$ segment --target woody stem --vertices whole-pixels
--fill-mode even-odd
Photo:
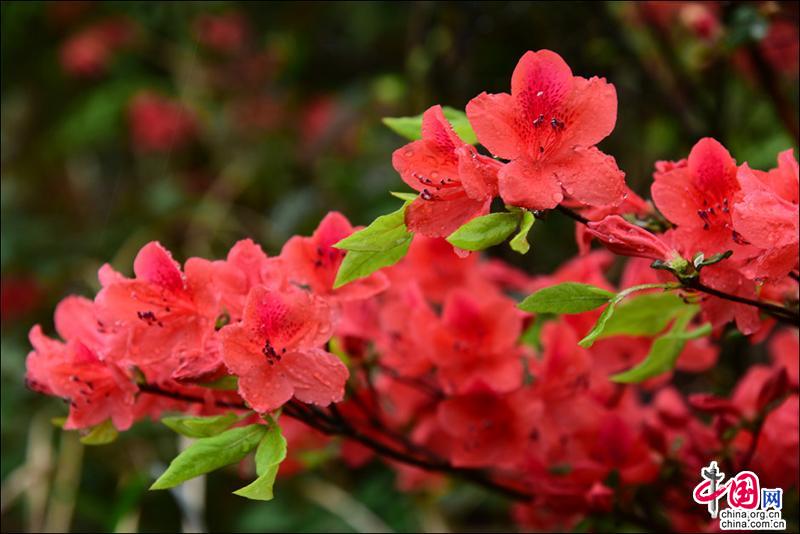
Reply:
[[[483,470],[454,467],[449,462],[430,451],[414,446],[426,458],[421,458],[408,450],[401,450],[380,441],[358,429],[342,416],[336,407],[332,405],[329,413],[315,407],[293,400],[283,406],[282,413],[328,435],[335,435],[354,440],[383,456],[399,462],[414,466],[427,471],[439,472],[459,477],[518,501],[529,501],[533,495],[497,481],[487,472]],[[139,392],[161,396],[186,402],[205,403],[204,399],[177,392],[165,390],[151,384],[139,384]],[[215,401],[216,406],[240,410],[251,409],[243,403],[220,401]],[[390,429],[380,429],[384,435],[392,435]]]
[[[693,281],[682,281],[683,288],[694,290],[726,300],[754,307],[759,309],[774,318],[780,322],[796,326],[800,326],[800,312],[795,312],[787,308],[766,302],[727,293],[702,284],[699,280]],[[555,209],[561,213],[581,224],[586,224],[590,221],[585,217],[566,207],[559,205]]]

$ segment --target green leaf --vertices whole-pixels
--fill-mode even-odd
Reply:
[[[401,208],[389,214],[378,217],[367,227],[347,237],[332,246],[348,251],[338,270],[334,285],[334,290],[354,280],[365,277],[382,268],[395,264],[405,256],[411,243],[413,236],[407,229],[405,225],[405,210],[410,202],[405,202]]]
[[[615,294],[598,287],[586,284],[574,282],[566,282],[560,284],[544,288],[528,296],[519,304],[519,308],[525,311],[539,313],[571,314],[584,312],[595,309],[607,303]]]
[[[237,495],[256,500],[271,500],[273,496],[273,487],[280,463],[285,459],[287,451],[286,441],[277,422],[272,419],[267,433],[262,437],[255,455],[256,469],[258,478],[250,484],[234,492]]]
[[[104,445],[112,442],[116,440],[118,436],[118,431],[113,425],[110,418],[102,423],[93,427],[88,433],[80,438],[80,442],[86,445]]]
[[[579,343],[580,347],[589,348],[602,335],[606,326],[615,312],[618,304],[629,295],[635,292],[650,289],[675,289],[680,285],[672,284],[653,283],[655,284],[645,284],[631,287],[624,290],[613,297],[596,322],[592,329]]]
[[[398,262],[406,255],[412,240],[410,235],[405,241],[391,249],[383,251],[366,251],[352,250],[348,251],[339,268],[333,287],[336,289],[352,281],[368,276],[382,268],[390,266]]]
[[[414,193],[406,192],[390,192],[391,195],[401,200],[409,202],[413,201],[418,198],[418,194]]]
[[[167,489],[175,486],[187,480],[241,460],[252,450],[256,447],[267,431],[267,426],[259,424],[252,424],[247,426],[232,428],[212,437],[200,438],[174,458],[165,472],[153,484],[150,489]]]
[[[239,416],[232,412],[227,414],[205,417],[185,416],[165,417],[160,421],[174,431],[185,436],[195,438],[201,438],[213,436],[218,434],[225,430],[239,420]]]
[[[391,250],[403,244],[413,236],[407,230],[405,224],[405,209],[408,204],[408,201],[401,208],[389,214],[377,217],[371,224],[334,244],[335,248],[351,251],[360,251],[379,252]]]
[[[626,383],[637,383],[672,370],[687,341],[708,335],[711,331],[711,325],[707,323],[691,331],[685,329],[699,310],[699,306],[693,305],[684,308],[678,315],[669,331],[654,341],[646,358],[637,366],[627,371],[611,376],[612,381]]]
[[[199,383],[201,386],[216,390],[231,391],[238,389],[238,378],[233,375],[226,375],[210,382]]]
[[[420,139],[421,137],[422,114],[411,117],[387,117],[382,120],[384,124],[396,133],[403,137],[412,141]],[[455,132],[465,143],[475,145],[478,141],[465,113],[454,108],[445,106],[442,111],[445,117],[451,124]]]
[[[616,307],[613,314],[606,323],[604,328],[598,339],[617,335],[650,336],[662,332],[670,322],[681,310],[686,308],[687,304],[676,293],[652,293],[638,296]]]
[[[535,218],[532,212],[525,210],[522,215],[522,219],[519,230],[515,237],[510,241],[510,245],[513,250],[524,255],[529,251],[530,247],[527,236],[535,221]]]
[[[481,250],[503,242],[516,229],[519,222],[519,214],[504,212],[502,213],[493,213],[473,219],[462,226],[446,238],[448,242],[461,249],[473,251]]]

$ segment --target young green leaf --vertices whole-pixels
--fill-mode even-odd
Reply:
[[[368,276],[382,268],[390,266],[398,262],[407,254],[412,239],[410,236],[401,243],[390,249],[382,251],[368,251],[352,250],[348,251],[338,270],[336,278],[334,282],[334,289],[338,288],[352,281]]]
[[[418,193],[402,192],[390,192],[390,195],[394,196],[394,197],[407,202],[412,202],[418,197]]]
[[[252,424],[247,426],[233,428],[225,431],[218,435],[199,439],[173,459],[166,471],[153,484],[149,489],[168,489],[192,478],[241,460],[258,445],[261,439],[267,431],[267,426],[259,424]]]
[[[460,227],[447,238],[448,242],[461,249],[473,251],[481,250],[503,242],[517,227],[520,218],[518,214],[504,212],[502,213],[493,213],[473,219]]]
[[[676,293],[652,293],[636,296],[616,307],[613,314],[606,323],[604,328],[598,339],[617,335],[650,336],[662,332],[677,314],[688,306]]]
[[[697,305],[686,307],[680,311],[669,331],[663,335],[655,339],[646,358],[637,366],[627,371],[611,376],[612,381],[624,383],[637,383],[672,370],[687,341],[708,335],[712,329],[709,323],[688,332],[686,328],[699,310]]]
[[[267,432],[260,441],[255,456],[257,479],[248,485],[234,492],[237,495],[256,500],[271,500],[273,496],[273,487],[280,463],[285,459],[287,451],[286,441],[277,422],[272,421]]]
[[[195,438],[202,438],[217,435],[239,420],[239,416],[231,412],[226,414],[206,417],[184,416],[164,417],[161,421],[174,431],[185,436]]]
[[[401,245],[413,235],[406,230],[404,215],[408,201],[401,208],[389,214],[377,217],[371,224],[334,244],[335,248],[351,251],[360,251],[379,252],[391,250]]]
[[[522,214],[522,218],[519,230],[515,237],[510,241],[510,245],[513,250],[524,255],[529,251],[530,245],[527,239],[528,234],[535,221],[535,218],[532,212],[525,210]]]
[[[112,442],[116,440],[118,436],[118,432],[112,423],[110,418],[102,423],[95,426],[85,435],[80,438],[80,442],[86,445],[104,445]]]
[[[386,117],[382,120],[384,124],[396,133],[405,138],[412,141],[420,139],[421,135],[422,114],[411,117]],[[465,113],[454,108],[445,106],[442,110],[445,117],[451,124],[455,132],[465,143],[474,145],[478,142],[477,137],[472,128]]]
[[[672,284],[653,283],[655,284],[644,284],[627,288],[612,298],[596,322],[592,329],[579,343],[580,347],[589,348],[601,336],[614,313],[618,304],[629,295],[635,292],[650,289],[660,288],[661,289],[674,289],[679,286]]]
[[[539,313],[572,314],[579,313],[595,309],[609,302],[616,295],[601,288],[586,284],[574,282],[567,282],[544,288],[528,296],[517,306],[524,311]]]

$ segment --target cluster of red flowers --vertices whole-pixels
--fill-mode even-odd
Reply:
[[[98,274],[102,288],[93,300],[70,296],[57,307],[54,323],[63,342],[46,337],[38,326],[32,330],[27,380],[32,389],[70,401],[67,429],[87,428],[110,419],[119,430],[139,419],[169,411],[213,415],[237,406],[265,415],[294,403],[329,406],[348,423],[340,452],[351,466],[400,443],[411,457],[456,469],[489,468],[492,481],[531,497],[514,512],[520,524],[539,528],[574,527],[584,515],[628,508],[654,480],[666,480],[665,511],[673,529],[700,529],[708,521],[688,497],[701,466],[713,458],[726,459],[730,469],[756,469],[766,483],[787,490],[798,485],[798,339],[796,330],[778,328],[746,299],[789,303],[798,299],[798,283],[789,276],[798,266],[798,165],[790,150],[779,154],[777,168],[764,173],[738,164],[716,140],[700,139],[685,161],[657,163],[651,192],[656,208],[627,189],[614,159],[594,147],[615,127],[617,102],[614,87],[602,79],[575,77],[557,53],[542,51],[524,54],[513,74],[510,94],[481,94],[467,105],[467,116],[480,142],[494,157],[482,154],[455,134],[438,105],[424,113],[421,138],[395,151],[392,162],[404,181],[420,193],[405,209],[406,228],[415,234],[405,257],[397,264],[338,288],[334,282],[346,252],[333,246],[355,231],[341,214],[329,213],[311,237],[293,237],[277,257],[268,257],[252,240],[239,241],[220,262],[191,257],[182,268],[159,243],[149,243],[137,255],[132,279],[105,265]],[[586,349],[578,344],[600,317],[599,309],[556,317],[535,316],[518,309],[516,296],[564,282],[581,282],[610,292],[675,278],[695,281],[684,296],[697,299],[696,287],[710,288],[718,294],[699,297],[704,316],[719,331],[731,320],[755,342],[769,340],[771,364],[751,367],[729,398],[679,393],[666,373],[634,387],[613,383],[607,378],[645,359],[653,340],[629,335],[607,336]],[[531,277],[497,260],[458,255],[444,238],[472,219],[487,214],[496,195],[509,205],[537,212],[567,205],[588,223],[576,234],[583,253],[550,276]],[[701,373],[716,365],[719,348],[708,338],[688,339],[675,367],[685,373]],[[324,436],[281,418],[291,454],[322,445]],[[442,484],[440,475],[401,463],[393,456],[404,489]],[[617,289],[606,278],[613,256],[609,251],[630,256]],[[237,389],[219,389],[220,382],[236,376]],[[598,239],[608,250],[589,251],[589,240]],[[650,269],[650,260],[657,260],[673,272]],[[659,235],[646,229],[656,224],[670,228]]]

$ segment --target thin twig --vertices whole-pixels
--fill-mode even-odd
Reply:
[[[797,313],[787,308],[766,302],[747,298],[727,293],[713,288],[701,283],[699,280],[681,282],[684,288],[701,292],[726,300],[754,307],[759,309],[779,321],[788,324],[796,326],[800,326],[800,313]],[[565,215],[582,224],[586,224],[590,221],[578,213],[566,207],[559,205],[554,209]]]
[[[429,471],[440,472],[459,477],[519,501],[529,501],[533,496],[516,488],[502,484],[493,479],[485,470],[459,468],[451,465],[446,460],[440,459],[429,451],[430,459],[422,459],[406,451],[402,451],[381,442],[354,427],[340,416],[332,417],[324,413],[318,408],[293,400],[283,406],[282,413],[328,435],[336,435],[346,437],[358,442],[385,457]],[[139,388],[142,393],[158,395],[186,402],[205,403],[204,399],[177,392],[165,390],[151,384],[140,384]],[[221,407],[243,410],[250,410],[245,404],[221,401],[216,404]],[[333,412],[338,414],[338,410],[334,407]]]

